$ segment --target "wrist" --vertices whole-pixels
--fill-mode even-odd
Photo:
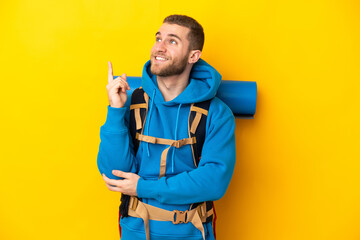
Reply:
[[[122,105],[109,105],[110,107],[115,108],[123,108],[124,105],[120,106]]]
[[[123,108],[124,106],[124,104],[119,103],[115,104],[110,102],[109,105],[110,107],[115,108]]]

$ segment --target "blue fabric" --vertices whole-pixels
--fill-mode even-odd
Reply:
[[[192,203],[218,200],[224,195],[231,180],[235,164],[235,138],[234,134],[235,124],[234,117],[231,111],[219,98],[215,97],[221,81],[221,75],[205,61],[201,60],[193,66],[190,76],[189,84],[184,91],[173,100],[165,102],[163,97],[157,86],[156,76],[150,74],[150,62],[145,63],[142,79],[142,87],[150,98],[148,115],[146,119],[144,134],[167,139],[179,139],[188,138],[188,120],[191,103],[212,99],[209,110],[206,126],[206,136],[202,152],[202,156],[198,168],[195,167],[190,144],[177,149],[171,147],[168,153],[165,177],[159,179],[161,153],[169,146],[141,142],[136,156],[134,155],[133,146],[128,128],[129,108],[125,107],[120,109],[108,106],[107,120],[100,130],[101,141],[98,156],[98,167],[100,172],[113,179],[120,179],[110,173],[114,169],[137,173],[140,177],[137,187],[137,194],[145,203],[171,211],[176,209],[183,211],[189,209]],[[150,221],[150,234],[157,239],[202,239],[201,232],[190,223],[174,225],[170,222]],[[142,219],[129,217],[120,220],[124,231],[132,231],[123,233],[133,240],[144,239],[144,225]],[[209,232],[209,224],[205,224],[207,239],[213,239],[212,228]]]

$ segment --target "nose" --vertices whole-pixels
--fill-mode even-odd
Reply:
[[[154,50],[157,52],[162,52],[162,53],[166,52],[166,47],[164,42],[162,41],[158,41],[160,42],[156,42],[154,46]]]

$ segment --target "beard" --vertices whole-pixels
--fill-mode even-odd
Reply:
[[[189,54],[188,54],[178,61],[174,62],[173,60],[169,65],[164,66],[161,68],[156,68],[156,66],[157,65],[153,64],[153,58],[151,58],[151,65],[150,70],[153,75],[156,75],[162,77],[167,77],[177,75],[179,75],[184,72],[185,68],[186,68]]]

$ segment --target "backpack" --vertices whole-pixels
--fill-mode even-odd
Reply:
[[[195,166],[197,167],[201,159],[202,148],[205,140],[206,126],[207,115],[211,100],[209,100],[192,104],[190,111],[188,120],[189,126],[189,139],[195,139],[194,141],[188,142],[191,146]],[[129,129],[133,141],[134,149],[134,153],[136,154],[140,144],[141,139],[140,137],[143,131],[146,119],[148,109],[149,97],[141,87],[136,89],[135,89],[131,97]],[[128,217],[128,211],[130,196],[123,194],[121,196],[121,204],[119,208],[119,220],[121,218]],[[213,201],[206,201],[206,211],[214,210],[214,214],[206,218],[206,223],[213,222],[213,229],[215,235],[215,224],[216,216]],[[165,175],[166,165],[165,161],[165,168],[160,169],[160,177]],[[191,205],[190,210],[195,208],[204,202],[196,203]],[[120,236],[121,234],[121,229],[119,224]]]

